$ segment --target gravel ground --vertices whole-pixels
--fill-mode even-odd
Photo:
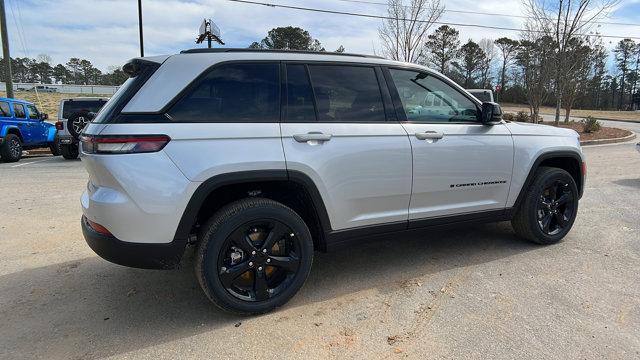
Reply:
[[[317,254],[309,281],[288,305],[270,314],[257,317],[238,317],[225,314],[209,304],[193,277],[190,256],[178,271],[152,271],[126,268],[103,261],[90,250],[81,236],[79,198],[88,177],[79,162],[49,157],[32,157],[15,164],[0,164],[0,189],[3,195],[0,220],[0,358],[90,359],[108,357],[133,359],[184,358],[283,358],[330,359],[368,358],[575,359],[640,359],[640,157],[632,143],[586,147],[589,171],[587,187],[574,228],[562,243],[552,246],[537,246],[516,239],[508,223],[425,231],[408,236],[387,238],[327,254]]]

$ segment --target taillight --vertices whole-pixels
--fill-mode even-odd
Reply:
[[[585,177],[587,173],[587,166],[586,162],[583,161],[581,164],[581,168],[582,176]]]
[[[84,218],[89,226],[90,227],[95,231],[103,235],[109,236],[113,236],[111,232],[103,226],[99,224],[88,219],[89,218],[84,217]]]
[[[61,121],[57,121],[55,124],[55,128],[58,130],[63,130],[63,122]]]
[[[100,136],[84,135],[80,138],[82,145],[82,151],[91,154],[121,154],[144,153],[156,152],[162,150],[171,139],[165,135],[104,135]]]

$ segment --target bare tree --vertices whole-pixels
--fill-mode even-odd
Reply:
[[[619,0],[523,0],[528,15],[533,19],[530,23],[529,30],[543,34],[554,40],[556,49],[555,54],[554,94],[556,101],[555,126],[559,125],[560,112],[562,105],[562,96],[565,89],[566,75],[575,64],[571,60],[572,54],[569,53],[570,41],[574,38],[584,38],[595,21],[607,14],[612,7],[617,4]]]
[[[565,89],[563,93],[562,103],[565,110],[565,123],[569,122],[571,110],[578,94],[588,87],[590,71],[594,59],[594,51],[589,44],[582,41],[577,38],[575,38],[567,44],[571,47],[567,51],[573,54],[572,59],[574,65],[570,67],[571,73],[565,75]]]
[[[484,53],[484,57],[480,66],[480,70],[481,74],[480,78],[480,82],[483,88],[487,89],[491,89],[491,70],[496,54],[494,42],[492,39],[485,38],[480,40],[478,44]]]
[[[554,72],[554,60],[553,62],[554,43],[553,39],[547,36],[544,36],[536,38],[532,36],[530,39],[520,41],[516,56],[516,61],[522,72],[525,91],[526,95],[531,111],[532,119],[534,123],[538,123],[539,110],[540,106],[547,98],[549,91],[550,81]]]
[[[378,31],[382,41],[382,51],[383,55],[390,59],[408,62],[417,63],[423,55],[422,51],[423,45],[426,41],[428,31],[433,25],[442,15],[444,7],[439,0],[410,0],[409,5],[404,5],[401,0],[389,0],[388,5],[387,14],[389,18],[384,20]]]
[[[496,46],[500,49],[502,56],[502,62],[500,82],[501,85],[499,93],[501,99],[506,83],[506,73],[509,67],[512,60],[515,55],[519,45],[518,41],[506,37],[502,37],[495,41]]]

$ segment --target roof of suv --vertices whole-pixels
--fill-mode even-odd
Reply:
[[[418,65],[389,60],[374,56],[328,52],[317,52],[289,50],[240,49],[218,48],[216,49],[196,49],[183,51],[179,54],[138,58],[138,60],[151,61],[162,65],[161,69],[153,74],[127,104],[122,111],[128,113],[158,112],[172,99],[198,76],[208,68],[217,63],[232,61],[299,61],[332,62],[379,65],[409,66],[419,69],[426,69]]]

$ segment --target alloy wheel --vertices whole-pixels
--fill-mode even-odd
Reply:
[[[538,224],[543,232],[548,235],[555,235],[561,232],[569,225],[571,220],[574,215],[574,206],[575,196],[571,190],[569,184],[563,181],[556,179],[550,181],[544,185],[544,189],[541,195],[536,208],[537,220]]]
[[[276,296],[287,289],[300,269],[300,252],[301,246],[300,239],[291,228],[278,220],[270,219],[260,219],[242,225],[235,229],[225,241],[219,257],[217,272],[221,283],[228,293],[239,299],[250,302],[263,301]]]

